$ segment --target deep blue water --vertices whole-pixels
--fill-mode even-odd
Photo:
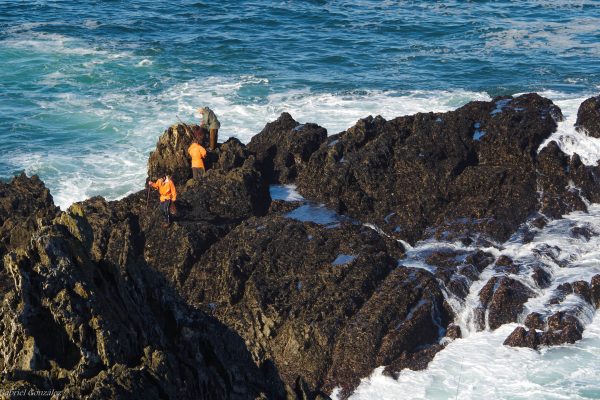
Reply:
[[[600,87],[600,1],[459,2],[351,1],[135,1],[0,1],[0,176],[7,177],[21,170],[38,174],[47,182],[61,207],[95,193],[114,198],[134,190],[143,182],[147,155],[159,134],[179,116],[187,120],[195,119],[194,109],[203,103],[212,106],[223,122],[221,140],[231,135],[247,140],[282,111],[289,111],[296,119],[318,122],[334,134],[370,113],[390,117],[420,111],[452,109],[474,99],[529,91],[552,92],[576,97],[597,93]]]

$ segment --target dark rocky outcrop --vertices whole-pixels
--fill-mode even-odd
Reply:
[[[263,130],[252,138],[248,145],[248,149],[256,154],[260,170],[268,181],[274,183],[289,183],[294,181],[311,156],[327,138],[327,130],[313,123],[300,124],[292,118],[290,114],[284,112],[276,121],[267,124]]]
[[[531,329],[543,330],[545,326],[545,323],[543,318],[541,314],[536,312],[531,312],[526,318],[524,322],[525,326]]]
[[[594,304],[596,308],[600,308],[600,275],[596,275],[592,278],[591,283],[591,295],[593,303]]]
[[[359,382],[359,378],[367,376],[375,366],[385,365],[387,373],[395,373],[405,368],[424,369],[438,351],[443,348],[437,343],[445,334],[445,330],[451,318],[451,314],[444,304],[444,298],[440,289],[436,282],[425,270],[396,269],[389,275],[358,313],[350,319],[336,341],[333,354],[332,364],[324,387],[330,390],[337,386],[342,387],[342,395],[350,393]]]
[[[402,254],[402,246],[388,240],[369,228],[346,224],[333,228],[290,220],[277,215],[247,220],[209,250],[193,268],[182,290],[190,303],[206,309],[212,309],[217,318],[243,336],[258,363],[273,360],[286,383],[301,375],[309,385],[330,390],[340,385],[346,394],[377,365],[393,366],[396,360],[437,342],[449,320],[442,293],[433,277],[425,271],[397,267],[397,260]]]
[[[512,322],[516,322],[518,317],[523,310],[523,304],[535,294],[526,286],[522,283],[512,278],[504,276],[496,276],[491,278],[481,290],[479,294],[482,307],[487,308],[488,318],[488,324],[491,329],[496,329],[503,324]]]
[[[42,181],[36,176],[28,178],[23,173],[7,183],[0,182],[0,256],[6,252],[17,247],[28,245],[31,232],[37,228],[49,223],[58,214],[59,210],[54,204],[52,197]]]
[[[527,273],[539,288],[551,287],[553,277],[544,266],[472,249],[481,245],[503,251],[499,243],[512,235],[524,243],[532,242],[549,220],[574,210],[586,210],[586,201],[600,202],[599,167],[584,166],[578,155],[566,156],[553,141],[538,153],[538,148],[555,129],[561,113],[548,99],[532,94],[471,103],[449,113],[425,113],[391,119],[367,117],[345,132],[330,137],[316,124],[301,125],[286,113],[263,129],[247,146],[231,138],[206,157],[207,172],[201,181],[192,181],[187,149],[192,139],[181,124],[172,126],[160,137],[148,163],[148,175],[154,179],[168,172],[178,187],[177,213],[171,226],[163,228],[156,192],[143,190],[115,202],[96,197],[74,204],[65,213],[56,208],[48,191],[37,178],[18,177],[8,184],[0,184],[0,368],[3,372],[0,388],[60,389],[65,398],[136,398],[327,399],[326,393],[339,386],[344,398],[376,367],[385,366],[385,373],[394,376],[403,368],[423,369],[446,343],[462,335],[444,295],[457,304],[474,294],[472,285],[485,271],[496,273],[479,292],[481,329],[487,320],[491,329],[517,320],[534,291],[516,278]],[[584,328],[575,311],[529,315],[504,343],[534,348],[579,340]],[[463,243],[440,251],[424,251],[422,261],[432,271],[402,266],[405,248],[395,238],[413,242],[426,238]],[[352,218],[340,218],[338,223],[323,225],[291,219],[293,209],[310,205],[315,198]],[[590,282],[576,281],[559,286],[549,305],[559,304],[571,294],[596,307],[600,304],[600,276]],[[296,183],[308,200],[301,202],[270,201],[269,183]],[[568,266],[558,246],[536,245],[534,254],[563,268]],[[571,229],[572,240],[590,241],[597,233],[584,224]],[[593,123],[583,118],[580,124],[589,130]]]
[[[540,332],[536,331],[537,327],[527,330],[522,327],[517,327],[507,338],[504,342],[504,345],[508,345],[514,347],[528,347],[533,349],[537,349],[541,346],[553,346],[568,343],[574,343],[582,338],[583,327],[577,318],[572,315],[561,312],[557,312],[548,318],[547,323],[547,330]]]
[[[527,347],[535,349],[539,343],[539,339],[535,330],[532,328],[528,330],[520,326],[515,328],[511,334],[507,338],[502,344],[507,345],[513,347]]]
[[[570,157],[566,155],[561,151],[556,142],[552,141],[540,151],[538,159],[538,185],[541,190],[540,211],[552,218],[560,218],[563,214],[573,211],[588,211],[584,199],[593,202],[600,202],[600,192],[598,182],[600,175],[599,167],[584,166],[577,154]]]
[[[600,96],[596,96],[585,100],[580,106],[578,111],[576,123],[575,125],[578,130],[584,132],[590,136],[597,138],[600,138]]]
[[[580,310],[577,306],[568,311],[558,311],[546,317],[537,312],[531,313],[525,318],[525,326],[529,328],[529,332],[524,327],[516,327],[503,344],[515,347],[527,347],[536,349],[542,346],[552,346],[567,343],[574,343],[582,338],[584,327],[579,318]],[[562,284],[557,287],[555,296],[550,300],[550,304],[560,304],[570,294],[577,294],[581,300],[595,308],[600,308],[600,274],[592,278],[590,283],[583,281]]]
[[[167,129],[159,138],[155,151],[151,152],[148,162],[148,175],[153,181],[167,174],[171,176],[176,185],[180,185],[191,178],[190,157],[187,150],[192,142],[192,137],[190,132],[181,124],[175,124]]]
[[[567,157],[553,141],[537,155],[538,146],[556,129],[556,121],[562,120],[561,111],[548,100],[534,94],[511,98],[498,98],[491,102],[472,102],[453,112],[420,114],[397,118],[387,121],[380,117],[363,119],[347,131],[328,139],[312,156],[298,178],[299,188],[306,196],[319,199],[339,211],[375,224],[391,235],[412,242],[433,235],[440,239],[463,238],[470,235],[483,234],[495,240],[504,241],[537,209],[554,219],[569,211],[586,209],[584,199],[600,202],[600,191],[596,176],[600,176],[599,168],[583,166],[578,156]],[[538,199],[534,186],[540,189],[542,196]]]
[[[314,153],[298,180],[301,191],[307,196],[320,199],[338,210],[378,225],[388,233],[412,242],[433,233],[440,238],[472,232],[484,233],[498,240],[504,240],[535,210],[537,202],[536,193],[529,188],[536,186],[536,149],[556,128],[556,121],[562,118],[560,110],[549,101],[534,93],[513,98],[498,98],[491,102],[472,102],[453,112],[417,114],[387,121],[380,117],[362,119],[355,126],[324,144]]]
[[[4,372],[1,387],[62,391],[64,398],[117,399],[145,398],[191,398],[195,399],[276,397],[285,395],[285,387],[276,375],[269,375],[257,368],[240,337],[213,318],[186,305],[163,278],[146,265],[143,255],[143,234],[135,224],[135,214],[130,211],[126,216],[115,212],[105,222],[114,224],[109,236],[96,237],[93,233],[102,233],[100,218],[87,223],[87,235],[92,231],[93,240],[81,240],[71,234],[61,217],[30,231],[27,243],[13,249],[4,256],[0,276],[0,333],[0,369]],[[27,198],[9,191],[3,195],[3,201],[28,202],[32,215],[40,215],[53,208],[46,201],[38,202],[34,192]],[[95,207],[106,214],[110,207],[98,199],[92,199],[87,208]],[[28,186],[24,177],[20,177],[16,188]],[[39,181],[32,179],[29,185],[39,186]]]
[[[247,154],[238,140],[230,140],[220,146],[218,160],[213,169],[209,170],[200,182],[190,181],[178,187],[177,214],[174,218],[175,222],[168,230],[163,229],[161,216],[158,210],[158,195],[155,190],[144,191],[115,202],[107,202],[101,198],[93,198],[73,205],[61,218],[61,223],[67,225],[73,234],[85,243],[95,260],[106,258],[121,265],[128,265],[127,253],[115,251],[124,239],[136,243],[142,243],[145,260],[151,267],[160,272],[175,285],[181,284],[193,263],[213,244],[244,220],[252,216],[266,214],[270,201],[268,187],[254,166],[253,158],[244,158]],[[137,231],[139,238],[131,238]],[[167,138],[172,132],[166,131]]]

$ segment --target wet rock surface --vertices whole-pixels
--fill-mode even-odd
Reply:
[[[543,289],[547,288],[551,286],[552,275],[543,267],[541,265],[537,265],[532,267],[532,272],[531,276],[533,281],[535,282],[538,287]]]
[[[446,337],[450,339],[457,339],[462,337],[462,333],[459,325],[452,324],[448,326],[446,333]]]
[[[341,211],[375,224],[390,234],[413,243],[417,240],[432,234],[441,239],[473,233],[484,233],[497,240],[506,240],[537,206],[536,193],[529,188],[536,186],[536,149],[556,128],[556,121],[562,118],[560,110],[549,101],[534,93],[513,98],[498,98],[491,102],[472,102],[453,112],[418,114],[387,121],[380,117],[362,119],[354,126],[334,139],[330,137],[313,155],[298,179],[300,191],[308,197],[316,198]]]
[[[487,318],[490,329],[496,329],[505,323],[516,322],[518,317],[523,310],[523,305],[528,299],[534,295],[533,291],[522,283],[514,279],[504,276],[493,276],[481,290],[479,294],[482,307],[487,310]]]
[[[591,283],[591,295],[593,303],[594,304],[596,308],[600,308],[600,275],[597,275],[592,278]]]
[[[263,130],[252,138],[248,145],[248,149],[255,154],[261,172],[270,183],[288,183],[294,181],[311,156],[327,138],[327,130],[313,123],[300,124],[287,113],[282,113],[277,120],[267,124]]]
[[[286,383],[301,374],[309,385],[324,388],[326,392],[340,385],[346,395],[377,365],[390,365],[404,353],[412,353],[421,346],[434,345],[442,335],[449,319],[442,293],[432,275],[424,271],[396,266],[403,249],[397,242],[387,240],[369,228],[348,224],[333,228],[292,220],[278,216],[268,216],[244,222],[205,254],[202,260],[195,265],[182,291],[190,303],[202,308],[212,309],[215,316],[226,325],[233,326],[245,338],[258,364],[273,359]]]
[[[574,343],[582,338],[584,326],[581,320],[581,307],[573,307],[566,311],[558,311],[545,316],[537,312],[531,313],[525,318],[525,325],[529,330],[518,326],[505,341],[504,344],[515,347],[526,347],[537,349],[542,346],[553,346],[568,343]],[[590,283],[583,281],[576,281],[572,283],[566,283],[559,285],[556,289],[556,293],[550,301],[550,304],[561,304],[568,295],[575,295],[595,309],[600,308],[600,274],[592,278]]]
[[[460,251],[438,251],[431,254],[426,260],[428,264],[436,267],[435,277],[443,283],[448,291],[458,298],[464,300],[468,294],[472,283],[478,279],[482,271],[490,264],[494,261],[494,257],[489,253],[479,250],[474,252]]]
[[[576,125],[575,123],[577,129],[584,132],[590,136],[597,138],[600,138],[600,95],[586,100],[580,105],[577,116]]]
[[[543,330],[545,326],[545,322],[542,315],[540,313],[534,312],[529,314],[528,314],[524,322],[524,325],[530,329]]]

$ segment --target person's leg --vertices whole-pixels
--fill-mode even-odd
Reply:
[[[167,200],[160,203],[160,208],[161,212],[165,218],[167,223],[171,222],[170,221],[169,212],[170,200]]]
[[[199,168],[194,168],[193,166],[192,171],[193,179],[195,180],[199,180]]]
[[[218,129],[210,129],[210,148],[211,150],[215,150],[217,146],[218,134]]]
[[[163,216],[165,215],[165,204],[167,204],[163,201],[161,201],[159,205],[160,211]]]
[[[167,224],[170,224],[170,210],[171,200],[167,200],[166,202],[165,200],[165,213]]]

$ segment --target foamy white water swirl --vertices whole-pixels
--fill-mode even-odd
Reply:
[[[382,375],[383,368],[378,368],[368,379],[364,380],[351,398],[352,400],[443,399],[581,399],[600,398],[600,388],[596,379],[600,374],[600,364],[597,359],[600,352],[600,317],[598,313],[592,323],[588,325],[583,335],[583,339],[575,344],[547,348],[537,351],[525,348],[515,348],[503,346],[503,342],[517,325],[508,323],[493,332],[485,331],[474,333],[467,339],[455,340],[436,356],[425,371],[402,371],[398,380]]]
[[[574,98],[565,94],[552,91],[540,93],[541,95],[552,99],[554,103],[560,107],[563,112],[564,120],[558,123],[557,131],[553,134],[540,146],[540,150],[551,141],[556,141],[562,151],[569,155],[576,153],[580,156],[583,163],[589,165],[596,165],[600,158],[600,138],[596,138],[577,132],[574,126],[577,118],[577,111],[580,104],[587,98],[597,94],[591,93],[587,96]]]

